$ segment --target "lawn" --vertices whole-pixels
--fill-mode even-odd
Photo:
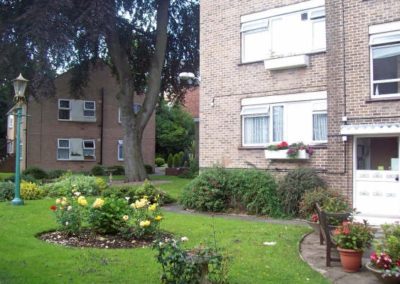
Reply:
[[[7,173],[1,172],[0,175],[0,181],[1,181],[9,177],[14,175],[14,173]]]

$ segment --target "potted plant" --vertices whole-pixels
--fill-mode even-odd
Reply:
[[[333,239],[336,243],[343,269],[346,272],[356,272],[360,270],[362,261],[362,256],[365,249],[370,247],[372,241],[374,237],[374,233],[373,229],[369,226],[365,219],[363,223],[346,221],[336,228],[333,233]]]
[[[265,152],[265,157],[268,159],[299,159],[301,160],[308,159],[314,152],[311,146],[301,143],[294,143],[289,145],[286,141],[282,141],[281,143],[273,145],[268,146]]]
[[[400,226],[397,222],[396,224],[387,224],[381,226],[384,233],[383,238],[378,240],[374,244],[374,251],[370,257],[370,262],[365,266],[383,283],[392,284],[396,283],[400,283]]]

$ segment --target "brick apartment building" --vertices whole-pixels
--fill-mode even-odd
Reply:
[[[201,0],[200,70],[202,78],[200,108],[200,167],[204,168],[219,164],[229,168],[260,168],[280,174],[298,166],[313,167],[321,173],[332,187],[344,194],[361,213],[362,217],[367,218],[373,223],[400,220],[399,146],[400,122],[400,0],[323,0],[221,1]],[[265,147],[283,141],[290,143],[301,142],[312,145],[315,151],[310,159],[296,160],[271,156]]]
[[[61,169],[76,171],[88,171],[98,164],[106,166],[123,165],[123,130],[120,121],[120,114],[116,95],[118,91],[118,85],[109,68],[103,65],[91,70],[89,82],[83,91],[84,97],[76,98],[70,94],[70,82],[71,74],[67,72],[55,79],[56,93],[53,97],[37,99],[30,95],[27,104],[27,115],[26,127],[22,126],[22,169],[31,166],[37,166],[46,170]],[[145,164],[154,165],[155,149],[155,117],[153,114],[144,132],[142,148]],[[15,121],[11,113],[9,119],[9,139],[14,135],[12,127]],[[138,110],[143,99],[142,95],[136,97],[134,108]],[[9,151],[14,151],[14,147],[10,146]]]

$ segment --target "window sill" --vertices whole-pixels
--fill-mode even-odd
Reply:
[[[372,98],[368,99],[365,101],[366,103],[383,102],[387,102],[400,101],[400,96],[396,96],[394,97],[388,97],[384,98],[386,97],[380,98]]]
[[[266,70],[274,71],[277,70],[282,70],[296,68],[301,68],[308,67],[309,65],[310,60],[309,59],[309,55],[298,55],[275,58],[273,58],[264,60],[264,66]]]
[[[240,146],[239,145],[238,150],[266,150],[266,147],[264,146]]]

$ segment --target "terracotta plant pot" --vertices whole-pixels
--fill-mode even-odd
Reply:
[[[390,284],[399,284],[400,282],[400,277],[393,276],[387,277],[383,277],[383,270],[376,268],[369,262],[366,266],[367,269],[371,272],[378,278],[381,283]]]
[[[318,222],[306,221],[309,226],[313,229],[315,233],[319,234],[320,232],[320,224]]]
[[[343,249],[338,247],[337,250],[339,251],[341,263],[344,271],[347,272],[357,272],[359,271],[361,267],[363,251],[358,251],[350,249]]]

